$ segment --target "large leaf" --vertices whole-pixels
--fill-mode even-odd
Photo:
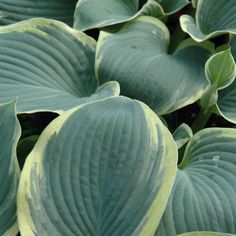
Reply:
[[[153,235],[158,223],[165,208],[170,191],[176,174],[177,148],[168,130],[151,110],[145,104],[123,97],[114,97],[82,105],[78,108],[66,112],[49,125],[40,137],[33,150],[28,157],[23,170],[19,188],[18,203],[19,208],[18,213],[20,230],[23,235],[36,235],[99,236],[110,236]]]
[[[41,111],[52,111],[60,113],[61,111],[66,110],[88,100],[93,100],[94,98],[108,96],[100,89],[97,95],[87,98],[96,91],[98,82],[94,74],[94,70],[95,50],[96,42],[91,38],[82,33],[72,29],[62,23],[56,21],[43,19],[33,19],[8,26],[0,28],[0,102],[5,102],[13,99],[18,98],[17,110],[19,113]],[[108,90],[117,90],[117,84],[108,84]],[[107,90],[106,86],[103,86],[103,90]],[[115,88],[110,87],[115,86]]]
[[[209,55],[207,50],[195,45],[182,48],[177,51],[172,55],[168,53],[169,41],[169,32],[165,25],[157,19],[150,17],[144,16],[128,23],[119,31],[115,33],[110,33],[102,32],[99,37],[96,55],[96,75],[101,82],[105,82],[109,80],[115,80],[119,82],[121,87],[121,93],[127,96],[143,101],[159,114],[165,114],[192,103],[199,99],[208,85],[204,72],[204,65]]]
[[[73,16],[77,0],[39,0],[41,1],[35,0],[0,0],[0,25],[6,25],[14,23],[35,17],[49,18],[62,21],[70,25],[74,24],[73,23]]]
[[[178,170],[174,187],[161,221],[156,235],[167,236],[173,236],[181,233],[195,231],[212,231],[228,233],[236,233],[236,174],[236,129],[210,128],[201,131],[196,134],[188,144],[185,153],[184,158]]]
[[[15,102],[0,105],[0,235],[7,236],[15,236],[18,231],[18,225],[16,219],[16,194],[18,185],[19,177],[20,172],[16,157],[16,144],[19,139],[20,135],[20,127],[18,121],[16,117],[15,108]]]
[[[167,14],[171,14],[177,11],[182,8],[190,2],[187,0],[174,0],[176,1],[168,0],[147,0],[140,10],[139,7],[139,0],[84,0],[79,0],[77,6],[76,6],[74,27],[77,29],[84,30],[112,25],[128,21],[142,15],[149,15],[157,17]]]
[[[226,33],[231,33],[236,34],[236,7],[235,0],[197,0],[196,22],[194,20],[191,16],[187,15],[182,15],[180,18],[180,22],[182,29],[186,32],[195,40],[199,42],[218,35]],[[195,5],[195,0],[194,3]]]

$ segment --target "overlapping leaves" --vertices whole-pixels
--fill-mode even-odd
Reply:
[[[57,21],[42,19],[33,19],[1,28],[0,33],[0,102],[6,102],[12,99],[18,98],[17,113],[41,111],[52,111],[60,113],[65,110],[87,101],[108,96],[119,89],[117,83],[112,83],[105,85],[98,89],[98,82],[94,74],[95,40],[82,33],[72,29],[64,24]],[[98,90],[97,94],[93,95]]]
[[[236,229],[235,225],[236,219],[236,207],[235,203],[236,187],[236,148],[235,144],[236,140],[236,129],[210,128],[198,132],[190,141],[187,146],[183,161],[179,167],[176,178],[174,187],[160,224],[157,231],[157,235],[165,236],[171,236],[186,232],[197,231],[213,231],[225,233],[236,233]]]
[[[76,9],[75,13],[75,17],[74,28],[81,30],[85,30],[93,28],[98,28],[116,24],[121,23],[132,20],[141,15],[146,15],[158,17],[167,14],[171,14],[177,11],[182,8],[190,2],[187,0],[174,0],[176,1],[168,0],[147,0],[145,4],[139,8],[139,0],[128,0],[130,1],[122,0],[79,0]]]
[[[119,82],[121,87],[121,92],[125,95],[143,101],[159,114],[163,114],[171,112],[194,102],[200,98],[208,84],[204,74],[204,65],[209,54],[209,51],[197,45],[189,45],[180,49],[171,55],[168,53],[169,41],[169,32],[165,25],[157,19],[144,16],[128,23],[115,33],[111,33],[101,32],[99,37],[96,55],[96,72],[97,76],[102,83],[111,80],[115,80]]]
[[[73,22],[73,17],[77,0],[42,0],[38,1],[32,0],[0,0],[0,25],[2,26],[11,24],[16,23],[20,21],[38,17],[54,19],[59,20],[68,24],[72,26]]]
[[[193,39],[200,42],[212,37],[222,34],[226,33],[230,33],[235,34],[236,32],[236,6],[234,0],[198,0],[196,4],[196,1],[193,1],[197,8],[196,12],[195,21],[191,16],[187,15],[181,15],[180,22],[183,30],[189,34]]]

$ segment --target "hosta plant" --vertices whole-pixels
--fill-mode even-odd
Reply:
[[[9,236],[151,236],[236,236],[236,69],[235,63],[236,51],[236,9],[235,0],[139,0],[73,0],[47,1],[25,0],[2,0],[0,4],[0,214],[0,235]]]

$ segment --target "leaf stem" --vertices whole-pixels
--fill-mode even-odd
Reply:
[[[195,133],[204,128],[212,114],[212,112],[203,110],[204,109],[201,109],[194,122],[193,123],[191,128],[192,128],[193,133]]]

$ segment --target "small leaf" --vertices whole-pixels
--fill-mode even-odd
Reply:
[[[225,128],[210,128],[202,130],[193,136],[187,145],[183,160],[178,169],[174,187],[161,221],[158,227],[157,235],[166,236],[170,236],[193,231],[212,231],[236,234],[236,229],[235,225],[236,219],[236,206],[235,202],[236,196],[236,144],[236,130]]]
[[[146,15],[157,17],[168,14],[171,14],[179,10],[188,4],[190,2],[187,0],[174,0],[176,1],[168,0],[147,0],[140,10],[139,7],[139,0],[128,0],[130,1],[122,0],[79,0],[76,7],[75,16],[74,28],[81,30],[86,30],[94,28],[99,28],[120,23],[123,23],[134,19],[139,16]]]
[[[38,1],[32,0],[17,1],[13,0],[0,0],[0,15],[3,17],[0,17],[0,26],[16,23],[20,21],[25,20],[32,18],[38,17],[43,18],[48,18],[57,20],[62,21],[70,25],[74,24],[73,23],[73,16],[77,0],[42,0]]]
[[[30,136],[20,140],[17,146],[17,156],[19,163],[19,164],[21,168],[22,169],[26,158],[29,154],[33,148],[38,139],[39,136],[37,135],[33,135],[31,136]]]
[[[225,88],[231,84],[232,84],[234,80],[236,75],[236,71],[235,62],[230,50],[231,49],[227,49],[227,50],[220,52],[219,52],[212,56],[210,58],[206,63],[205,68],[205,72],[208,79],[210,83],[210,85],[208,89],[203,95],[201,99],[201,106],[206,110],[207,110],[217,103],[218,97],[218,90],[224,89]]]
[[[0,105],[0,235],[9,236],[15,236],[18,231],[18,226],[16,216],[16,193],[17,191],[20,172],[19,166],[16,157],[16,145],[21,133],[19,124],[16,116],[15,109],[15,102]]]
[[[154,113],[143,103],[123,97],[114,97],[85,104],[66,112],[53,121],[45,130],[27,159],[21,177],[18,198],[18,217],[21,234],[29,236],[38,235],[48,236],[52,235],[103,236],[142,236],[153,235],[158,223],[165,208],[176,174],[177,150],[175,143],[168,130]]]
[[[118,32],[114,33],[101,32],[99,37],[96,54],[96,75],[101,83],[111,80],[119,81],[121,87],[121,91],[123,95],[143,101],[154,110],[157,114],[162,115],[171,112],[194,102],[199,99],[207,88],[208,84],[204,74],[204,66],[206,61],[209,56],[209,51],[205,48],[195,45],[191,45],[178,50],[171,55],[168,53],[169,41],[169,32],[165,25],[160,21],[152,17],[143,16],[124,25]]]
[[[192,130],[191,129],[187,124],[184,123],[182,124],[176,129],[172,135],[177,145],[178,149],[182,147],[184,145],[192,138],[193,134]]]
[[[236,108],[235,104],[236,98],[236,82],[234,78],[234,81],[227,87],[225,89],[219,90],[218,101],[215,107],[215,111],[229,121],[233,123],[236,123]],[[235,61],[236,55],[236,38],[234,37],[232,37],[230,43],[232,54],[233,55]],[[227,71],[227,67],[226,65],[226,69]]]
[[[212,84],[215,84],[216,89],[222,89],[228,86],[234,81],[236,74],[235,62],[230,49],[227,49],[227,50],[217,53],[211,57],[209,59],[206,63],[205,68],[205,72],[208,79]]]
[[[236,9],[235,0],[207,0],[209,1],[203,0],[197,0],[196,23],[191,16],[187,15],[182,15],[180,18],[180,23],[183,31],[187,33],[196,41],[200,42],[215,36],[227,33],[236,34]],[[194,1],[193,4],[196,5],[196,1]]]

